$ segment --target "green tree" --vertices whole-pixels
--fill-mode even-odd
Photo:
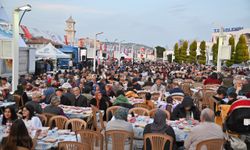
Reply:
[[[163,53],[166,49],[164,47],[158,46],[154,48],[156,48],[156,52],[157,56],[156,54],[157,58],[163,58]]]
[[[196,54],[197,47],[197,43],[198,42],[194,41],[190,44],[189,48],[190,52],[189,50],[189,58],[188,56],[189,60],[188,58],[189,62],[190,63],[196,63],[196,58],[197,52]]]
[[[217,43],[214,43],[212,47],[213,57],[213,64],[216,65],[217,63],[218,47],[218,40],[220,39],[217,39]]]
[[[180,61],[181,63],[186,62],[187,58],[187,54],[188,42],[186,41],[184,41],[183,44],[180,49]]]
[[[180,63],[180,59],[179,56],[180,58],[180,53],[178,44],[177,42],[174,46],[174,54],[175,58],[174,61],[178,63]]]
[[[200,48],[199,46],[200,50],[200,56],[198,62],[199,60],[199,64],[206,64],[206,42],[204,41],[203,40],[200,44]]]
[[[248,48],[245,37],[244,35],[241,35],[238,42],[236,46],[235,61],[236,63],[240,63],[245,62],[249,60],[249,55]]]
[[[231,47],[231,59],[226,61],[226,65],[229,66],[230,66],[235,63],[235,40],[233,36],[232,35],[229,39],[229,44]]]

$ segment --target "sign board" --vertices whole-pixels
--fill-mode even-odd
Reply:
[[[92,58],[93,59],[95,55],[95,51],[94,48],[88,48],[87,51],[87,58]]]
[[[221,47],[221,51],[220,55],[221,53],[220,58],[222,60],[227,60],[231,59],[231,46],[223,45]]]
[[[245,28],[241,27],[233,27],[231,28],[223,28],[223,32],[230,32],[239,31]],[[220,29],[214,29],[215,34],[216,33],[219,33],[220,31]]]
[[[0,40],[0,58],[3,59],[11,59],[12,57],[12,41],[10,40]]]
[[[30,48],[32,49],[29,49],[28,53],[29,51],[29,59],[28,63],[29,65],[28,69],[29,73],[34,73],[35,71],[35,66],[36,62],[35,64],[36,60],[36,49]]]

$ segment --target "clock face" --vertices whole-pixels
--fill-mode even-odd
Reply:
[[[68,28],[71,29],[72,27],[71,23],[70,25],[69,23]]]

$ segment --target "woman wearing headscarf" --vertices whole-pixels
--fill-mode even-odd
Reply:
[[[172,127],[167,125],[166,122],[167,115],[162,110],[158,109],[155,114],[154,118],[154,122],[145,126],[145,128],[143,134],[144,135],[148,133],[157,133],[166,134],[172,137],[173,139],[173,150],[175,150],[177,149],[176,142],[175,133]],[[151,145],[148,139],[146,142],[147,147],[146,150],[151,150]],[[169,142],[167,142],[164,147],[164,150],[169,150]]]
[[[107,131],[110,130],[124,130],[129,132],[133,132],[133,127],[131,123],[127,122],[128,110],[127,108],[121,107],[118,109],[117,110],[114,115],[114,119],[113,119],[107,123],[106,129]]]
[[[198,108],[194,105],[193,100],[191,97],[187,96],[185,96],[181,104],[178,104],[174,109],[171,115],[171,120],[179,120],[181,118],[191,119],[200,120],[200,112]]]

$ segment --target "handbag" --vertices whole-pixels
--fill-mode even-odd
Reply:
[[[229,136],[227,132],[226,133],[226,141],[224,145],[225,150],[247,150],[247,146],[246,143],[239,138],[234,136]]]

